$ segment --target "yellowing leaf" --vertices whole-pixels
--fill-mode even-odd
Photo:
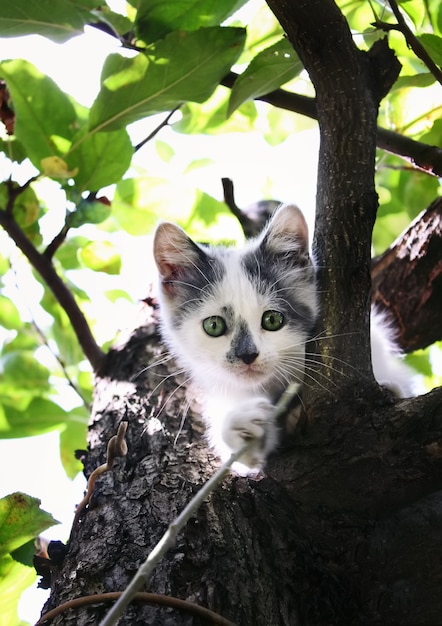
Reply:
[[[84,247],[80,253],[80,257],[85,266],[95,271],[105,272],[109,274],[118,274],[121,268],[121,258],[117,247],[107,241],[93,241]]]
[[[41,172],[47,176],[64,179],[73,178],[78,172],[78,168],[74,168],[73,170],[69,170],[66,162],[61,158],[57,156],[52,156],[41,159]]]

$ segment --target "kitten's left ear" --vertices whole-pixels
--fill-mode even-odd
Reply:
[[[167,291],[173,292],[173,281],[178,279],[184,275],[189,268],[197,267],[198,261],[201,263],[201,259],[205,257],[204,253],[187,235],[181,228],[172,223],[164,222],[158,226],[154,237],[153,250],[154,256],[163,284]]]
[[[272,217],[262,236],[262,244],[270,251],[276,253],[292,253],[295,251],[302,254],[308,253],[308,229],[306,221],[302,213],[298,207],[294,205],[284,205],[279,208]]]

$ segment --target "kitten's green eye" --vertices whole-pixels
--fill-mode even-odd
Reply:
[[[284,324],[285,320],[283,314],[278,311],[269,310],[264,312],[261,320],[261,324],[262,328],[268,331],[275,331],[280,329]]]
[[[212,316],[203,320],[202,324],[204,330],[209,336],[214,337],[218,337],[225,334],[227,328],[225,320],[219,316]]]

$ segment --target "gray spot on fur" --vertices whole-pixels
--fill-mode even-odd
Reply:
[[[284,314],[287,324],[292,327],[300,328],[308,334],[312,332],[316,317],[316,312],[304,301],[303,294],[308,290],[314,291],[315,274],[313,266],[309,263],[300,266],[296,264],[296,255],[282,259],[279,255],[269,252],[265,247],[261,246],[257,250],[247,253],[242,260],[243,266],[258,292],[265,294],[270,292],[275,295],[276,308]]]

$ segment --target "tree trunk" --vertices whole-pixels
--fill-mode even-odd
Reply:
[[[229,476],[185,527],[176,544],[157,567],[145,591],[170,595],[211,608],[239,626],[432,625],[441,622],[442,504],[441,389],[415,399],[397,400],[376,385],[371,372],[368,327],[371,229],[377,212],[373,178],[377,105],[398,67],[384,44],[367,55],[354,47],[346,22],[332,0],[270,0],[270,4],[304,62],[316,88],[321,141],[315,246],[320,266],[319,283],[324,300],[319,331],[328,340],[316,341],[310,350],[326,365],[304,391],[304,412],[295,433],[285,437],[285,445],[270,458],[265,473],[254,479]],[[74,533],[65,562],[54,572],[52,594],[45,611],[75,597],[123,590],[163,532],[217,465],[202,436],[204,430],[194,401],[184,421],[180,417],[185,402],[186,380],[176,376],[171,361],[150,367],[161,359],[159,342],[153,325],[139,328],[126,344],[110,352],[98,377],[90,431],[86,475],[104,460],[107,443],[123,419],[127,421],[128,456],[97,482],[92,502]],[[191,613],[155,606],[132,604],[119,623],[127,625],[191,625],[206,623]],[[103,603],[67,611],[53,620],[52,624],[75,625],[97,624],[107,611]]]
[[[338,398],[316,423],[305,423],[296,436],[296,445],[274,455],[266,473],[255,480],[230,476],[190,521],[172,549],[156,569],[146,590],[178,597],[210,608],[239,625],[261,625],[383,624],[433,624],[442,609],[442,598],[438,590],[442,569],[442,496],[434,492],[442,478],[441,450],[438,441],[442,417],[440,410],[442,395],[440,390],[423,397],[394,404],[378,395],[376,411],[363,395],[356,406]],[[212,472],[216,464],[202,437],[203,427],[196,412],[190,410],[183,425],[179,414],[185,401],[184,387],[177,392],[173,375],[160,388],[157,383],[174,372],[173,364],[143,369],[160,359],[160,346],[153,326],[138,329],[126,345],[111,352],[99,378],[90,432],[91,449],[86,462],[86,474],[104,461],[106,444],[122,419],[128,421],[128,457],[97,482],[91,506],[83,515],[63,565],[54,575],[53,592],[45,610],[81,596],[123,590],[168,525]],[[139,624],[206,624],[194,615],[162,607],[133,604],[119,623],[133,626]],[[68,611],[53,620],[52,624],[98,624],[110,605],[100,604]],[[346,414],[346,427],[338,417]]]

